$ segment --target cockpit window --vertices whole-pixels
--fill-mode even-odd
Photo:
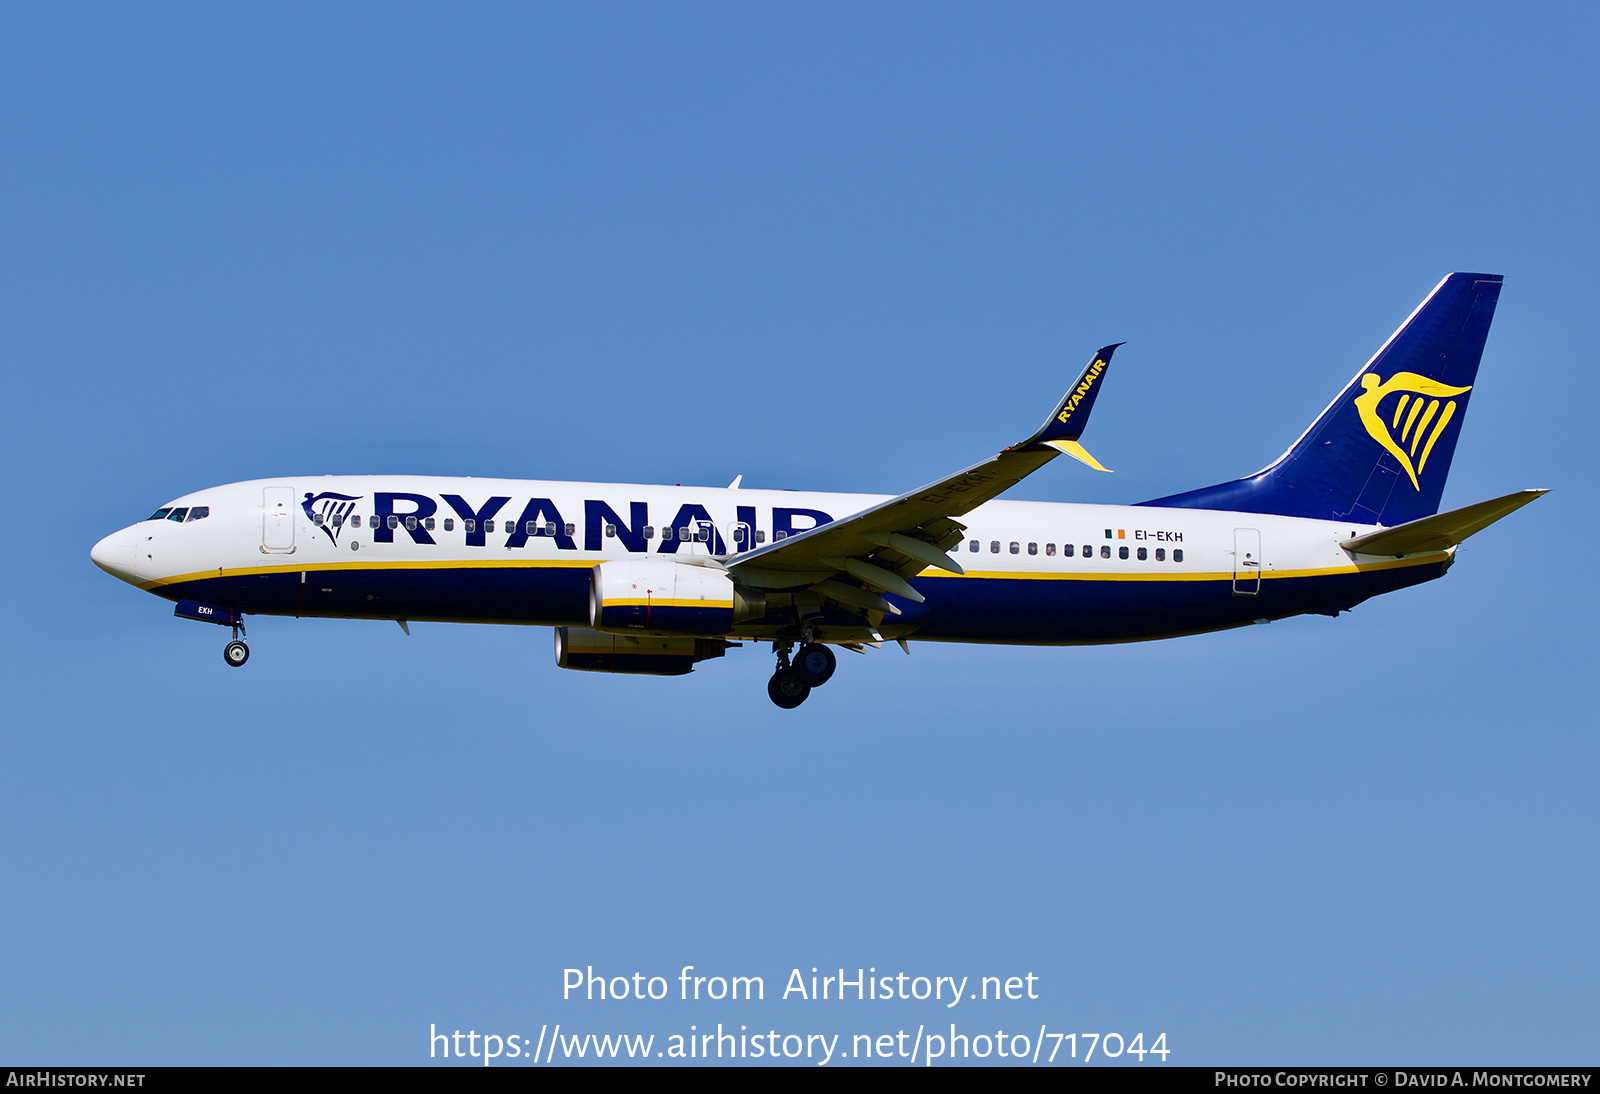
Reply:
[[[187,507],[181,508],[173,508],[166,519],[178,522],[183,522],[188,512]]]
[[[203,519],[209,516],[209,506],[197,506],[190,509],[187,519],[188,522],[193,522],[197,520]]]
[[[158,509],[146,520],[158,520],[165,519],[171,511],[171,507]]]

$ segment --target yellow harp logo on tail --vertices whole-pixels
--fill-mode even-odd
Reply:
[[[1411,372],[1397,372],[1385,382],[1371,372],[1360,377],[1364,392],[1353,401],[1368,433],[1401,463],[1415,488],[1420,491],[1419,477],[1436,443],[1455,414],[1457,407],[1454,397],[1471,390],[1471,386],[1453,387]],[[1379,405],[1392,394],[1400,394],[1389,422],[1385,421]],[[1397,442],[1394,431],[1399,430]]]

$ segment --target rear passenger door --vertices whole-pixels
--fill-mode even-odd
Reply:
[[[1256,596],[1260,589],[1262,560],[1261,555],[1261,537],[1258,529],[1239,528],[1234,531],[1234,555],[1233,594],[1237,596]]]

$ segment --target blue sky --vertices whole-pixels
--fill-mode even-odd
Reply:
[[[793,967],[1040,976],[1041,999],[970,1016],[975,1023],[1167,1035],[1177,1063],[1593,1062],[1597,961],[1594,518],[1597,16],[1589,6],[495,6],[10,6],[0,13],[0,472],[12,521],[0,664],[7,714],[0,738],[0,1058],[46,1063],[413,1063],[426,1059],[428,1025],[535,1036],[541,1024],[664,1035],[719,1021],[854,1034],[950,1020],[923,1003],[841,1008],[561,1002],[563,967],[674,975],[682,965],[783,981]],[[834,682],[792,714],[766,701],[767,653],[747,648],[680,680],[616,678],[557,670],[548,630],[259,619],[244,672],[221,664],[218,636],[94,569],[88,547],[173,496],[216,483],[277,474],[419,472],[900,492],[985,456],[1032,428],[1096,346],[1126,339],[1084,442],[1116,475],[1053,463],[1011,496],[1126,503],[1239,476],[1278,455],[1445,272],[1501,272],[1507,279],[1444,501],[1450,507],[1536,485],[1554,492],[1470,542],[1447,579],[1326,617],[1155,644],[1072,650],[917,645],[847,658]]]

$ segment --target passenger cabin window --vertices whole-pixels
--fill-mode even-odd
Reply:
[[[1121,546],[1118,550],[1118,555],[1119,559],[1125,560],[1129,558],[1129,548],[1126,546]]]
[[[533,521],[529,521],[525,523],[524,531],[527,535],[541,535],[538,523]],[[551,530],[553,533],[553,525]]]
[[[1082,556],[1086,558],[1091,558],[1093,555],[1093,549],[1092,545],[1086,544],[1082,548]]]
[[[649,540],[654,538],[654,526],[646,525],[643,530],[643,535],[644,539]]]
[[[1000,553],[1000,541],[991,541],[990,547],[990,551],[992,554],[996,554]]]
[[[483,523],[483,530],[487,533],[492,533],[496,531],[496,521],[493,519],[486,519]],[[507,526],[509,530],[512,526],[512,522],[507,521]]]
[[[1157,548],[1155,551],[1155,555],[1156,561],[1165,561],[1166,555],[1166,550],[1163,548]]]
[[[1108,560],[1111,556],[1111,549],[1109,545],[1102,545],[1100,553],[1101,557]]]
[[[616,538],[616,526],[608,523],[604,527],[604,533],[607,538]]]
[[[574,524],[570,523],[565,523],[565,533],[567,537],[572,537],[575,533],[576,529]]]
[[[426,530],[431,531],[435,529],[435,518],[429,517],[424,520],[423,525]]]
[[[669,526],[664,526],[661,531],[661,537],[663,541],[671,541],[673,538],[673,529]],[[780,533],[780,539],[782,534]]]
[[[396,529],[399,525],[399,521],[397,515],[388,515],[386,521],[387,527],[392,530]]]
[[[1177,563],[1182,563],[1184,560],[1184,551],[1181,549],[1173,549],[1173,561]]]
[[[1144,546],[1137,549],[1137,560],[1143,561],[1147,559],[1147,550]]]
[[[456,519],[453,517],[444,517],[444,530],[447,532],[454,532],[456,529]]]
[[[1064,557],[1074,557],[1075,553],[1075,545],[1068,543],[1062,545],[1062,552]]]
[[[755,534],[755,542],[759,544],[766,542],[766,533],[758,529]]]
[[[1014,555],[1019,554],[1020,552],[1020,544],[1016,541],[1011,541],[1009,545],[1009,552]]]
[[[209,506],[198,506],[190,509],[187,521],[191,522],[209,517]]]
[[[183,522],[188,512],[188,508],[173,508],[166,519],[178,522]]]
[[[980,551],[980,542],[975,540],[970,542],[969,547],[970,552],[977,553]]]
[[[1036,542],[1028,542],[1028,554],[1033,555],[1038,555],[1038,546]]]
[[[1045,552],[1047,556],[1054,556],[1056,552],[1056,545],[1053,543],[1046,544]]]
[[[788,535],[787,531],[780,530],[776,530],[774,533],[774,541],[786,539]]]
[[[409,515],[405,517],[405,526],[408,531],[415,531],[418,526],[417,518],[413,515]]]
[[[154,512],[147,520],[161,520],[166,518],[171,511],[171,508],[161,508]]]

